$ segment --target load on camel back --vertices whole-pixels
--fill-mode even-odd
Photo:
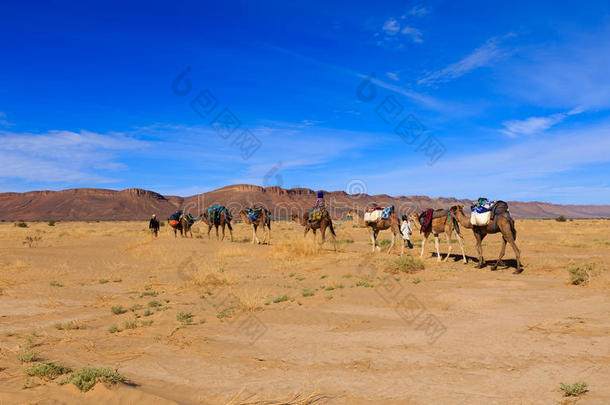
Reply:
[[[354,221],[356,226],[366,228],[368,228],[371,239],[372,252],[378,251],[377,242],[377,237],[380,231],[389,229],[392,233],[392,239],[388,250],[388,254],[394,246],[397,239],[402,240],[403,236],[400,230],[400,220],[394,210],[394,206],[390,205],[386,207],[382,207],[376,206],[365,211],[364,217],[361,217],[358,211],[354,209],[348,210],[348,217],[351,217]],[[404,254],[404,244],[401,242],[401,255]]]
[[[182,210],[178,210],[171,215],[168,219],[169,226],[173,228],[175,236],[177,236],[177,231],[180,231],[181,236],[187,236],[188,232],[192,236],[191,228],[195,221],[195,219],[190,213],[186,213]]]
[[[212,227],[215,227],[217,239],[220,239],[218,229],[220,226],[222,230],[222,240],[224,240],[225,234],[225,226],[229,227],[230,237],[232,241],[233,239],[231,222],[232,216],[228,209],[225,206],[213,205],[208,208],[202,216],[201,214],[202,221],[208,225],[208,239],[210,238],[210,234]]]
[[[510,214],[508,211],[508,204],[503,201],[491,201],[486,198],[480,198],[471,204],[471,214],[470,221],[473,226],[486,226],[493,220],[497,220],[497,216],[507,213],[510,218]]]

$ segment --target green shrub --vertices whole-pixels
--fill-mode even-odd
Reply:
[[[302,296],[305,297],[310,297],[314,295],[315,295],[315,291],[310,289],[304,288],[302,291]]]
[[[41,378],[47,380],[47,381],[55,379],[61,375],[66,374],[72,371],[70,368],[50,362],[44,362],[27,367],[24,371],[27,375]]]
[[[584,285],[589,281],[590,277],[590,273],[592,270],[592,265],[584,265],[582,266],[571,266],[567,269],[570,275],[571,279],[571,284],[576,285]]]
[[[52,220],[48,222],[48,226],[55,226],[56,222],[57,221]]]
[[[565,222],[568,220],[562,215],[556,218],[554,219],[558,222]]]
[[[86,392],[93,388],[97,382],[101,382],[109,384],[124,383],[126,382],[126,377],[118,373],[118,371],[107,368],[103,368],[101,369],[88,367],[79,370],[73,373],[66,379],[65,383],[71,383],[77,387],[81,391]]]
[[[29,226],[23,221],[19,221],[14,224],[15,227],[27,228]]]
[[[563,383],[560,383],[560,387],[563,392],[564,392],[564,396],[579,396],[587,392],[588,388],[587,383],[583,382],[577,382],[571,385]]]
[[[112,325],[108,330],[109,333],[117,333],[123,331],[116,325]]]
[[[29,363],[34,362],[39,360],[38,354],[28,348],[26,348],[21,352],[19,353],[18,358],[19,359],[21,363]]]
[[[119,306],[115,306],[111,307],[111,312],[116,315],[119,315],[124,313],[128,311],[120,305]]]
[[[400,272],[411,273],[416,272],[425,268],[424,262],[420,259],[416,259],[410,256],[402,256],[391,261],[386,270],[388,273],[396,274]]]
[[[275,297],[277,298],[273,299],[273,303],[279,303],[284,302],[289,300],[289,297],[286,295],[282,295],[284,296]]]
[[[176,316],[177,320],[186,325],[191,323],[194,316],[189,312],[179,312]]]

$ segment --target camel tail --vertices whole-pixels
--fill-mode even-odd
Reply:
[[[332,235],[336,237],[336,236],[332,222],[329,222],[329,229]]]
[[[510,222],[511,232],[512,230],[513,240],[515,240],[516,242],[517,236],[517,232],[515,226],[514,220],[511,220]]]

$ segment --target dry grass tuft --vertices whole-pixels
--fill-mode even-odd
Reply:
[[[207,262],[202,264],[193,264],[194,270],[193,274],[191,275],[190,282],[198,286],[213,286],[232,285],[237,283],[237,281],[233,274],[226,272],[223,266],[218,262]]]
[[[243,312],[254,312],[263,310],[266,299],[267,294],[259,289],[243,288],[245,289],[235,290],[231,292],[235,297],[237,301],[237,309]]]
[[[270,252],[268,254],[268,258],[278,259],[286,261],[310,257],[320,256],[323,252],[317,244],[313,242],[313,240],[309,238],[299,238],[297,239],[284,239],[271,246]]]

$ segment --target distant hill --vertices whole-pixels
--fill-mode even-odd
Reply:
[[[166,196],[150,191],[139,189],[114,190],[85,188],[56,191],[34,191],[23,193],[0,193],[0,220],[13,221],[21,219],[28,221],[39,220],[143,220],[149,218],[152,213],[156,213],[159,218],[164,219],[177,209],[184,209],[197,216],[210,204],[219,204],[227,206],[234,215],[243,207],[258,204],[269,208],[275,218],[284,219],[295,213],[311,208],[315,201],[317,192],[306,188],[286,189],[278,187],[262,187],[251,185],[233,185],[208,192],[188,197]],[[375,204],[382,205],[392,204],[400,214],[415,210],[420,211],[427,208],[445,208],[458,203],[469,206],[470,200],[451,198],[432,198],[421,196],[358,195],[350,195],[342,191],[324,192],[327,203],[332,209],[333,216],[342,217],[352,208],[362,210]],[[610,205],[562,205],[540,202],[526,202],[510,201],[509,206],[514,218],[554,218],[561,215],[571,218],[610,217]]]

